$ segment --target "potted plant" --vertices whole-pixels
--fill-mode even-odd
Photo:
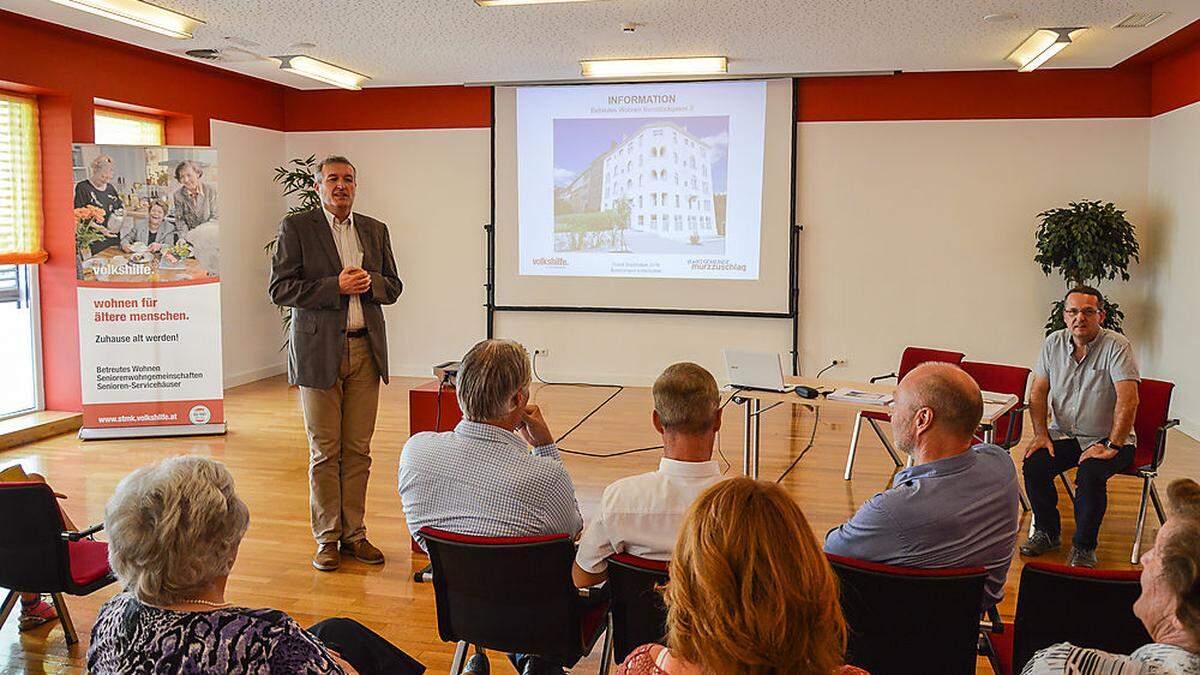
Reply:
[[[275,168],[274,182],[283,185],[283,195],[295,202],[287,211],[286,216],[308,211],[320,207],[320,198],[315,188],[314,181],[316,166],[315,154],[304,158],[295,158],[287,165]],[[289,334],[291,318],[290,307],[279,306],[281,325],[284,337],[280,351],[286,350],[290,339]],[[277,244],[277,235],[264,245],[264,249],[269,257],[274,255]]]
[[[1135,236],[1135,227],[1114,204],[1097,201],[1071,202],[1068,207],[1051,209],[1038,214],[1041,222],[1036,232],[1037,255],[1033,258],[1047,276],[1055,269],[1062,276],[1068,289],[1083,285],[1099,285],[1099,281],[1115,279],[1118,275],[1124,282],[1130,279],[1128,268],[1131,262],[1139,261],[1139,245]],[[1118,305],[1106,297],[1105,318],[1103,327],[1122,332],[1123,314]],[[1065,326],[1062,316],[1064,300],[1057,300],[1044,327],[1048,334]]]

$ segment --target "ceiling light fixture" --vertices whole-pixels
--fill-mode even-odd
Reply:
[[[171,37],[182,39],[191,39],[196,28],[205,23],[201,20],[139,0],[51,0],[55,3]]]
[[[1019,72],[1030,72],[1039,67],[1063,49],[1071,44],[1074,38],[1084,31],[1084,28],[1052,28],[1037,30],[1019,46],[1007,56],[1006,60],[1017,65]]]
[[[593,0],[475,0],[476,4],[483,7],[496,6],[528,5],[535,4],[554,4],[576,2],[585,2]]]
[[[659,58],[640,59],[580,60],[582,76],[600,78],[722,74],[728,72],[728,61],[726,56],[711,57]]]
[[[353,90],[361,90],[363,82],[370,79],[369,77],[305,55],[284,55],[271,57],[280,60],[280,69],[346,89]]]

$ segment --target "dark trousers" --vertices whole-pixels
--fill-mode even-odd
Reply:
[[[1074,513],[1076,528],[1072,543],[1077,548],[1091,550],[1096,548],[1098,534],[1107,504],[1107,480],[1130,465],[1134,456],[1135,445],[1125,445],[1113,458],[1106,460],[1092,458],[1078,464],[1083,451],[1076,439],[1053,440],[1054,456],[1042,448],[1023,461],[1024,484],[1032,507],[1036,528],[1053,536],[1059,535],[1061,531],[1060,515],[1057,508],[1058,494],[1053,481],[1059,474],[1079,464],[1075,479],[1076,491]]]
[[[308,632],[315,636],[327,647],[337,652],[362,675],[421,675],[425,670],[424,666],[377,634],[356,621],[346,618],[330,618],[322,621],[309,628]]]

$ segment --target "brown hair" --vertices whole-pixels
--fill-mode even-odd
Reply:
[[[1191,636],[1195,643],[1200,644],[1200,484],[1190,479],[1177,479],[1168,486],[1169,521],[1173,523],[1169,537],[1161,546],[1161,563],[1164,577],[1177,599],[1176,616],[1182,626]]]
[[[720,482],[706,490],[689,509],[679,534],[664,595],[668,611],[668,643],[674,655],[716,675],[748,674],[753,675],[826,675],[843,662],[847,631],[839,603],[837,580],[800,508],[778,485],[740,477]]]
[[[655,381],[652,391],[655,409],[664,428],[687,434],[699,434],[712,429],[720,403],[720,396],[715,378],[705,369],[695,363],[681,362],[669,366]]]

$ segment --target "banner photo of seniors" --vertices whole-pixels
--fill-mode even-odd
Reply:
[[[219,196],[217,152],[210,148],[188,147],[78,144],[73,147],[74,203],[83,414],[82,439],[224,433],[219,260]]]

